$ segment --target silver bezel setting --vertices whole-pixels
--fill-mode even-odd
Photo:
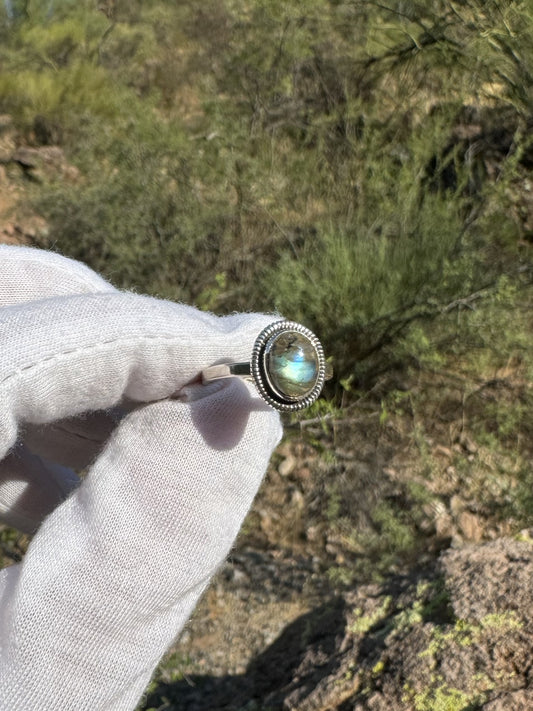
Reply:
[[[323,349],[319,340],[311,330],[294,321],[283,320],[271,324],[262,331],[255,341],[251,359],[251,373],[256,387],[261,397],[271,406],[281,411],[292,412],[307,408],[319,397],[325,381],[326,373],[326,362]],[[310,342],[316,352],[318,363],[318,371],[315,384],[311,390],[304,397],[288,397],[278,392],[273,385],[266,368],[265,358],[268,345],[274,337],[284,332],[295,332],[306,337]]]

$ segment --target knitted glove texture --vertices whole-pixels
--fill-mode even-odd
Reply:
[[[281,435],[279,416],[259,399],[252,386],[232,377],[204,386],[196,382],[200,371],[217,361],[249,361],[255,337],[275,317],[249,313],[220,318],[189,307],[117,290],[85,266],[57,255],[29,248],[0,246],[0,520],[35,534],[23,562],[0,571],[0,711],[127,711],[135,708],[159,660],[177,636],[216,569],[228,553],[260,483],[271,454]],[[74,470],[88,472],[81,480]]]

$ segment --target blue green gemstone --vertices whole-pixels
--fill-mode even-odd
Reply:
[[[265,352],[265,365],[271,384],[280,395],[289,399],[299,399],[308,395],[313,389],[317,381],[319,370],[319,360],[317,352],[311,341],[306,336],[295,331],[284,331],[271,339],[267,345]]]

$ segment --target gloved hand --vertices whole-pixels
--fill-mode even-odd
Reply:
[[[36,249],[0,246],[0,519],[27,531],[37,530],[23,562],[0,571],[0,710],[5,711],[115,711],[135,708],[161,656],[175,639],[212,576],[229,551],[281,434],[278,414],[257,397],[253,387],[234,377],[205,385],[195,382],[201,370],[221,359],[248,361],[256,336],[274,317],[250,314],[218,318],[186,306],[118,291],[82,264]],[[73,473],[89,467],[82,481]]]

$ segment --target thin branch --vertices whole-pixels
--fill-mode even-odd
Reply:
[[[441,315],[445,315],[460,308],[473,308],[472,304],[493,294],[498,284],[498,280],[493,280],[480,288],[476,291],[451,301],[445,304],[437,303],[415,304],[418,308],[411,313],[408,313],[410,307],[400,309],[378,318],[362,327],[349,327],[336,334],[337,339],[347,339],[352,335],[360,335],[365,331],[369,331],[381,322],[385,324],[381,334],[370,346],[359,355],[359,360],[364,360],[391,343],[412,323],[419,320],[433,319]],[[529,268],[525,266],[506,276],[517,276],[522,273],[528,272]],[[521,286],[526,287],[531,284],[531,279]]]
[[[421,27],[423,31],[427,32],[430,30],[423,23],[421,19],[408,14],[373,0],[363,0],[363,4],[370,5],[379,9],[385,10],[385,11],[408,20],[408,21]]]

